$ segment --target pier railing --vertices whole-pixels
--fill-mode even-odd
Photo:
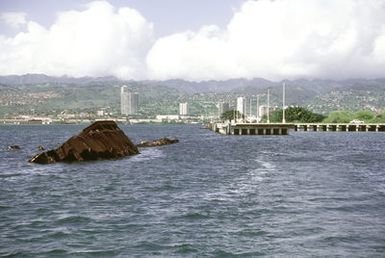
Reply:
[[[385,132],[385,124],[375,123],[358,124],[348,123],[231,123],[225,122],[223,123],[212,123],[210,127],[212,130],[218,133],[228,135],[285,135],[289,134],[289,131],[298,131],[329,132]]]
[[[211,128],[214,131],[221,134],[232,135],[287,135],[290,129],[294,129],[294,124],[284,123],[214,123]]]
[[[346,123],[297,123],[295,124],[294,125],[294,131],[312,131],[335,132],[385,132],[385,124],[375,123],[364,123],[360,124]]]

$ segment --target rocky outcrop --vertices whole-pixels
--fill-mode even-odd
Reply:
[[[142,141],[139,145],[138,143],[137,147],[142,147],[140,148],[147,147],[154,147],[159,146],[172,144],[177,143],[180,141],[177,139],[162,138],[157,140],[151,141]]]
[[[11,151],[20,150],[21,149],[19,145],[11,145],[7,147],[7,150]]]
[[[114,121],[98,121],[86,128],[78,135],[72,137],[57,149],[44,152],[35,156],[31,159],[29,161],[34,163],[47,164],[58,162],[63,162],[86,161],[106,159],[115,159],[131,155],[139,154],[138,149],[117,125]]]

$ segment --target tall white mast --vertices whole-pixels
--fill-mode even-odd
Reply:
[[[237,113],[236,115],[237,112],[235,108],[233,111],[233,115],[234,123],[236,123],[237,119]]]
[[[257,93],[257,123],[259,123],[259,96]]]
[[[270,91],[268,88],[267,95],[267,123],[270,123]]]
[[[249,114],[250,120],[251,122],[252,110],[252,99],[250,96],[249,106],[250,104],[249,109]]]
[[[286,123],[285,114],[285,82],[283,82],[283,101],[282,99],[283,103],[283,107],[281,108],[283,108],[282,115],[283,113],[282,119],[282,123]]]

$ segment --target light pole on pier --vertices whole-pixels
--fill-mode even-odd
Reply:
[[[267,123],[270,123],[270,91],[268,88],[267,95]]]
[[[283,114],[282,118],[282,122],[283,124],[286,123],[285,114],[285,82],[283,82],[283,105],[282,109],[283,107],[282,116]]]
[[[237,121],[236,112],[235,108],[233,111],[233,115],[234,123],[238,122]]]
[[[257,115],[257,123],[259,123],[259,97],[258,93],[256,97],[257,99],[256,98],[257,103],[256,104],[257,112],[256,117]]]
[[[249,120],[251,123],[252,111],[252,99],[250,96],[249,105],[249,119],[251,120]]]

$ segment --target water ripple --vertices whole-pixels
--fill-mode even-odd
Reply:
[[[326,133],[294,133],[287,137],[224,137],[194,126],[168,126],[137,125],[121,127],[135,141],[172,136],[180,139],[180,143],[159,148],[142,149],[140,155],[117,160],[44,166],[25,162],[36,152],[36,146],[41,144],[47,147],[58,145],[71,135],[81,130],[82,126],[3,127],[1,136],[4,145],[20,144],[23,149],[17,152],[0,151],[0,256],[13,257],[183,257],[254,257],[259,256],[286,257],[327,256],[356,257],[382,257],[385,252],[385,171],[384,138],[382,134]]]

